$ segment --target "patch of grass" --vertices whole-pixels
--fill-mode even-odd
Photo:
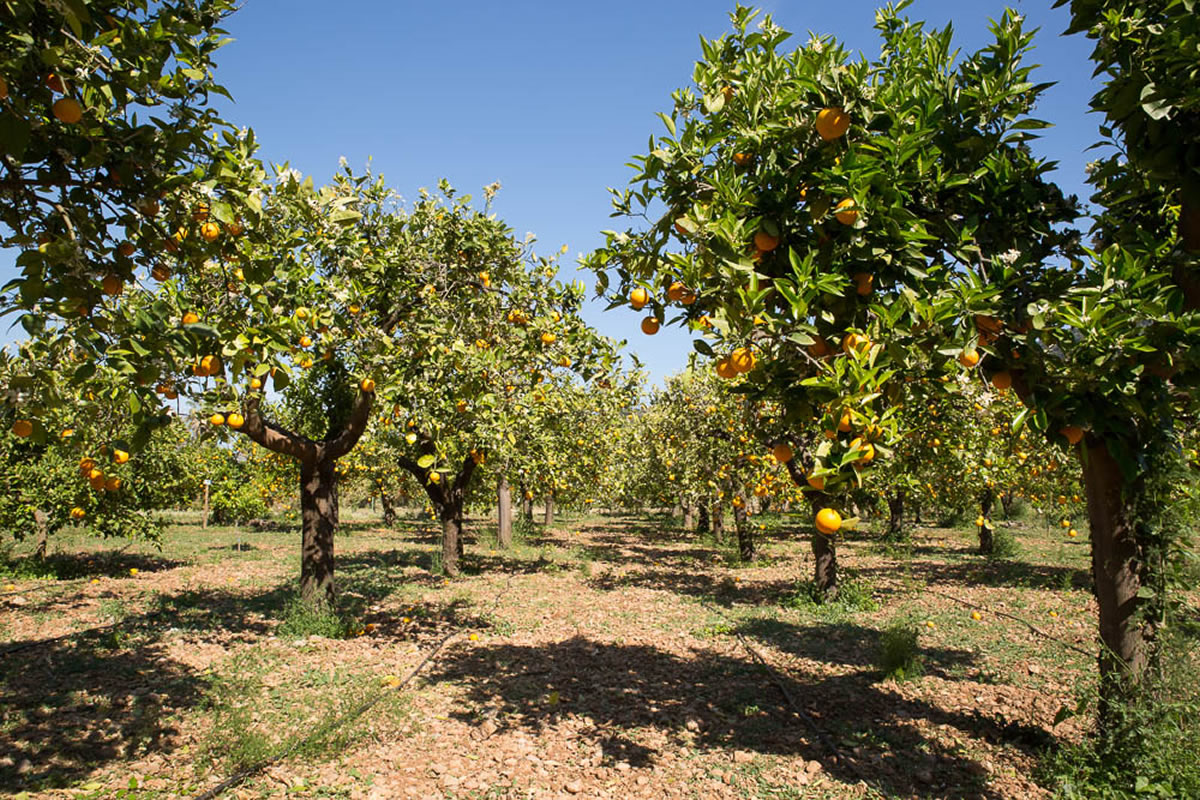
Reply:
[[[306,604],[298,597],[292,597],[283,608],[281,619],[275,634],[283,639],[297,639],[312,636],[322,636],[328,638],[345,638],[358,628],[353,620],[344,619],[331,609],[323,607],[312,607]]]
[[[1200,763],[1195,754],[1200,751],[1200,653],[1196,652],[1194,635],[1163,635],[1160,668],[1139,689],[1130,692],[1128,700],[1111,708],[1109,731],[1105,737],[1095,733],[1050,755],[1043,766],[1044,776],[1057,785],[1061,798],[1079,798],[1193,798],[1200,797]],[[1093,686],[1083,692],[1076,713],[1093,713],[1097,699]]]
[[[919,631],[915,623],[907,619],[893,621],[881,632],[877,657],[877,665],[886,678],[902,682],[923,675],[923,658],[920,653],[919,638]]]
[[[822,610],[837,612],[873,612],[879,609],[879,603],[874,597],[874,585],[848,571],[843,573],[839,582],[836,596],[831,600],[826,600],[814,582],[810,580],[797,582],[795,591],[783,601],[787,607],[814,611]]]
[[[1020,552],[1020,547],[1014,534],[1009,528],[999,527],[993,530],[993,551],[986,556],[991,560],[1005,560],[1015,558]]]

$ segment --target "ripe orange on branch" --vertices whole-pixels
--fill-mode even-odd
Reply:
[[[833,535],[841,528],[842,522],[842,517],[837,511],[831,508],[823,508],[817,514],[815,520],[815,525],[818,531],[827,536]]]
[[[660,330],[660,324],[658,319],[652,315],[643,319],[640,326],[643,333],[647,335],[654,335]]]
[[[831,141],[837,139],[846,134],[850,126],[851,121],[849,116],[841,107],[827,107],[818,112],[815,125],[817,132],[824,141]]]
[[[650,298],[648,290],[643,287],[635,287],[630,294],[630,304],[634,310],[640,310],[649,302]]]

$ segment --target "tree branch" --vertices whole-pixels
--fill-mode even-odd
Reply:
[[[350,452],[364,432],[369,420],[374,398],[374,393],[359,390],[349,419],[339,434],[323,443],[323,458],[336,459]]]
[[[265,420],[259,412],[260,399],[256,397],[249,397],[244,404],[245,420],[241,432],[258,444],[271,451],[286,455],[305,463],[315,462],[321,456],[321,445],[306,437],[286,430],[272,422]]]

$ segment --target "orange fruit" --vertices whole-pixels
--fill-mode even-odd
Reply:
[[[752,160],[752,156],[750,154],[739,152],[734,152],[732,158],[733,162],[738,166],[744,166]]]
[[[209,419],[210,424],[216,427],[224,425],[226,420],[224,415],[218,412],[211,415]]]
[[[0,100],[7,99],[9,94],[7,81],[0,75]]]
[[[779,238],[764,231],[757,231],[754,236],[754,245],[759,252],[769,252],[774,250],[779,245]]]
[[[862,334],[851,333],[844,337],[842,345],[843,351],[847,354],[869,350],[872,344],[869,338]]]
[[[53,115],[60,121],[67,124],[75,124],[81,121],[83,114],[82,106],[73,98],[65,97],[59,99],[53,104],[52,109]]]
[[[1012,385],[1012,377],[1010,373],[1006,371],[996,372],[992,377],[992,385],[998,390],[1008,390]]]
[[[829,354],[830,350],[828,342],[823,338],[819,336],[815,338],[813,343],[809,345],[807,349],[809,354],[814,358],[821,358]]]
[[[119,449],[114,449],[112,453],[112,459],[114,463],[121,464],[127,463],[130,459],[130,454],[126,451]]]
[[[734,378],[738,375],[738,371],[733,365],[729,357],[721,357],[716,363],[716,371],[719,377],[726,379],[730,379]]]
[[[752,370],[756,363],[756,357],[750,348],[737,348],[730,354],[730,362],[737,373],[746,373]]]
[[[674,302],[678,302],[682,300],[687,289],[685,285],[680,281],[674,281],[669,285],[667,292],[668,299]]]
[[[856,286],[856,293],[862,296],[867,296],[871,294],[873,290],[873,282],[874,278],[873,274],[865,272],[859,272],[853,276]]]
[[[841,137],[848,131],[851,121],[849,116],[841,107],[827,107],[818,112],[815,125],[817,131],[823,140],[830,141]]]
[[[79,468],[81,475],[86,477],[96,465],[95,459],[88,457],[84,457],[80,459]]]
[[[852,425],[852,416],[849,410],[844,410],[840,416],[837,429],[841,432],[850,432]]]
[[[689,306],[696,302],[697,296],[694,290],[690,288],[685,288],[681,296],[680,301],[684,306]]]
[[[968,368],[971,368],[975,366],[979,363],[981,357],[977,350],[973,349],[968,350],[963,350],[958,357],[959,363]]]
[[[232,412],[226,417],[226,423],[230,428],[239,429],[244,425],[245,421],[244,417],[240,413]]]
[[[70,517],[75,520],[82,520],[87,515],[84,509],[80,507],[73,507],[70,512]]]
[[[360,383],[360,390],[365,393],[370,393],[374,392],[377,383],[372,379],[368,378],[364,378]]]
[[[851,441],[850,446],[852,450],[857,449],[861,452],[860,463],[869,463],[875,456],[875,450],[874,445],[866,441],[862,437],[857,437]]]
[[[194,324],[199,322],[199,318],[197,314],[189,311],[184,314],[182,318],[182,323],[186,325],[190,324]]]
[[[65,87],[61,77],[55,74],[48,74],[45,80],[46,86],[51,89],[52,92],[60,94],[64,93]]]
[[[630,301],[631,305],[634,310],[640,310],[650,301],[650,295],[647,289],[643,287],[635,287],[630,294]]]
[[[201,237],[207,242],[212,242],[219,238],[221,232],[221,228],[216,222],[208,221],[201,225],[200,230]]]
[[[823,508],[816,514],[815,523],[816,529],[821,533],[827,536],[833,535],[840,529],[842,522],[842,517],[838,512],[830,508]]]
[[[135,245],[128,241],[123,241],[118,246],[117,251],[119,255],[127,258],[132,256],[136,251]]]
[[[104,294],[110,296],[119,296],[123,291],[123,282],[119,276],[110,273],[103,278],[101,282],[101,287]]]
[[[652,315],[643,319],[640,326],[643,333],[647,335],[654,335],[660,330],[660,323],[658,319]]]
[[[200,202],[194,209],[192,213],[192,218],[194,221],[202,223],[208,221],[210,210],[206,204]]]
[[[122,481],[119,477],[113,476],[109,476],[104,483],[104,490],[108,492],[116,492],[122,487]]]
[[[33,426],[32,421],[21,419],[15,421],[12,425],[11,430],[13,434],[21,438],[27,438],[33,433]]]
[[[824,476],[809,476],[807,479],[807,483],[813,488],[819,491],[823,491],[825,487],[825,480]]]
[[[256,377],[250,380],[249,385],[250,390],[258,390],[262,388],[262,380]]]
[[[200,360],[199,367],[200,371],[197,373],[203,376],[212,376],[221,372],[222,368],[221,362],[219,357],[215,355],[205,355]]]
[[[778,463],[788,463],[793,459],[794,453],[791,447],[785,443],[781,443],[774,446],[771,452]]]
[[[549,332],[543,332],[540,337],[542,343],[547,345],[552,344],[556,341],[556,334]]]
[[[93,489],[98,491],[103,489],[105,484],[105,477],[104,472],[97,468],[93,468],[88,471],[87,476],[90,485]]]
[[[299,340],[299,346],[305,348],[310,347],[313,343],[312,339],[307,335],[302,335]]]
[[[456,411],[459,413],[465,413],[468,409],[468,403],[464,400],[460,400],[456,402]]]
[[[977,611],[973,611],[971,614],[971,618],[976,621],[982,620],[982,615]]]
[[[852,225],[858,220],[859,214],[856,204],[853,198],[845,198],[839,202],[835,208],[835,218],[841,223],[845,225]]]
[[[1082,440],[1084,432],[1082,428],[1078,426],[1066,426],[1060,429],[1060,432],[1072,446],[1076,445]]]
[[[161,282],[168,280],[171,276],[171,271],[166,265],[160,264],[156,264],[151,271],[151,277],[155,280]]]
[[[240,236],[244,230],[243,226],[240,222],[235,220],[235,221],[228,224],[226,229],[229,235],[233,237]]]

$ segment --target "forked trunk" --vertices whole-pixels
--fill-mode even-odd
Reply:
[[[991,524],[990,515],[994,505],[993,494],[990,489],[985,489],[980,496],[980,517],[983,523],[978,525],[979,553],[983,555],[991,555],[995,549],[994,530]]]
[[[1125,689],[1139,680],[1146,664],[1146,641],[1148,633],[1138,615],[1138,592],[1141,586],[1140,567],[1134,522],[1127,494],[1127,485],[1119,464],[1102,441],[1088,436],[1083,467],[1092,549],[1092,565],[1094,589],[1099,608],[1099,624],[1102,647],[1099,658],[1100,684],[1100,716],[1102,730],[1111,704],[1119,699]]]
[[[512,546],[513,523],[513,510],[511,492],[506,476],[501,475],[498,480],[497,498],[498,502],[498,515],[497,544],[500,549],[508,549]]]
[[[300,474],[302,531],[301,574],[300,585],[302,601],[311,608],[333,608],[335,597],[334,574],[334,535],[338,521],[337,475],[333,458],[301,462]]]
[[[756,556],[755,545],[748,521],[746,509],[744,503],[734,504],[734,515],[735,529],[738,542],[739,558],[743,563],[753,561]]]

